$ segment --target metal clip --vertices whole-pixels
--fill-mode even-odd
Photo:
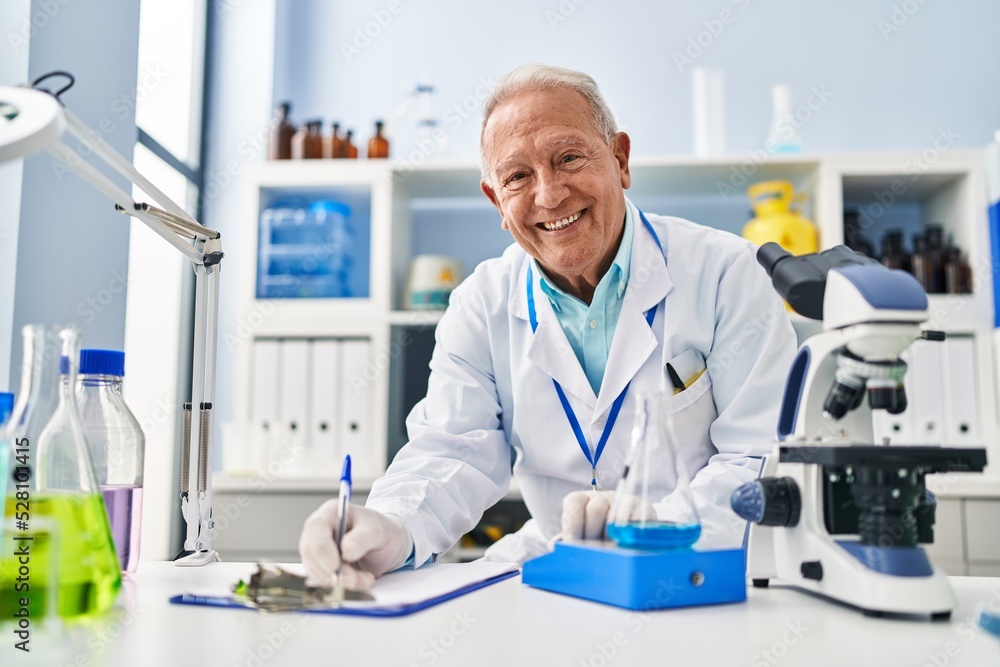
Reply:
[[[249,606],[268,612],[338,608],[343,601],[375,601],[371,593],[346,589],[339,586],[312,586],[307,584],[304,576],[293,573],[271,564],[258,564],[258,571],[251,575],[249,582],[238,581],[233,587],[233,592],[237,600]]]

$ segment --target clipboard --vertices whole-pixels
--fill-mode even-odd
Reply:
[[[371,606],[345,606],[333,608],[291,610],[295,613],[342,615],[381,618],[389,618],[406,616],[437,605],[518,575],[521,570],[514,568],[461,586],[443,593],[415,601],[399,604],[381,604],[375,603]],[[168,598],[171,604],[229,608],[253,611],[257,609],[237,601],[234,597],[226,595],[206,595],[194,593],[185,593]],[[409,572],[404,576],[412,576]]]

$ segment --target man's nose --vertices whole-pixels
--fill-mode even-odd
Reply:
[[[557,173],[548,173],[546,174],[539,174],[536,181],[535,200],[535,205],[541,208],[553,209],[557,208],[569,196],[569,189],[565,181],[563,176]]]

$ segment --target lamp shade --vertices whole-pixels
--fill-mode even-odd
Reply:
[[[66,121],[61,105],[51,94],[30,88],[22,87],[0,87],[0,163],[35,154],[56,143],[66,127]]]

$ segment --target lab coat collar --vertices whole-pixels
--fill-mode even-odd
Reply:
[[[626,289],[599,396],[595,397],[592,388],[561,327],[549,301],[541,291],[538,285],[534,285],[538,328],[528,344],[527,357],[546,374],[560,383],[566,392],[583,401],[593,412],[592,423],[602,416],[656,348],[657,340],[645,318],[645,312],[652,307],[658,307],[672,287],[664,256],[649,230],[641,221],[638,209],[626,197],[626,205],[630,207],[635,222],[629,281]],[[527,322],[526,285],[530,256],[523,254],[508,304],[509,314]],[[664,313],[658,312],[653,326],[663,326]],[[658,233],[661,244],[666,248],[666,240],[662,231]]]
[[[627,205],[633,209],[633,219],[637,221],[632,253],[629,282],[623,300],[593,418],[597,420],[609,410],[613,402],[657,348],[657,339],[644,314],[651,308],[658,308],[653,326],[663,327],[664,319],[668,314],[664,313],[662,303],[672,287],[672,281],[667,270],[665,257],[645,224],[641,223],[639,212],[630,201],[626,200]],[[658,235],[661,244],[666,247],[666,236],[659,230]]]

